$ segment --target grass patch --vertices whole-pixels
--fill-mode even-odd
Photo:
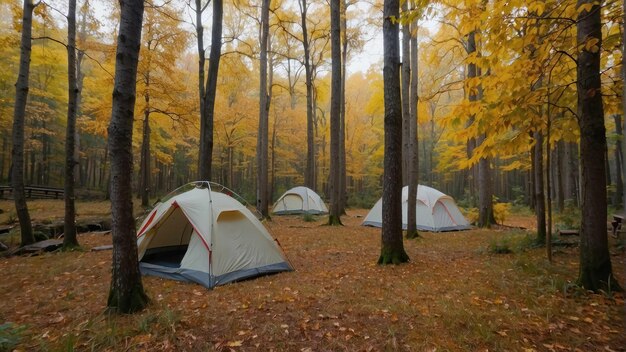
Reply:
[[[22,335],[25,329],[26,329],[24,325],[17,325],[11,322],[7,322],[0,325],[0,351],[12,351],[19,343],[22,338]]]
[[[308,213],[304,213],[302,217],[302,220],[305,222],[315,222],[317,220],[313,214]]]

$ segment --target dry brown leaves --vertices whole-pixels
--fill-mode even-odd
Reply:
[[[162,350],[277,351],[484,350],[563,351],[624,351],[626,345],[624,300],[621,295],[564,294],[562,287],[577,277],[577,248],[556,249],[554,265],[545,263],[543,248],[506,255],[491,255],[485,249],[491,239],[506,235],[506,228],[435,234],[423,232],[421,239],[404,242],[411,261],[403,266],[376,266],[380,248],[380,229],[359,226],[366,211],[356,209],[343,218],[344,227],[323,226],[325,218],[309,223],[297,216],[275,217],[269,225],[273,234],[280,242],[296,271],[256,279],[207,290],[198,285],[146,277],[143,283],[153,303],[143,312],[130,316],[109,316],[103,313],[110,280],[110,252],[53,253],[36,257],[0,259],[0,323],[9,322],[25,326],[19,350],[59,350],[72,346],[78,350]],[[87,248],[110,243],[110,236],[88,234],[79,236],[82,245]],[[611,258],[622,283],[625,277],[625,257],[622,253]]]

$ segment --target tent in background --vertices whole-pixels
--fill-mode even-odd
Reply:
[[[319,195],[307,187],[299,186],[300,187],[295,187],[287,191],[276,201],[272,210],[273,213],[278,215],[297,214],[307,213],[312,214],[323,214],[328,213],[328,209]]]
[[[208,288],[248,278],[274,273],[293,270],[278,245],[258,219],[241,203],[229,195],[212,190],[208,182],[191,183],[191,189],[176,195],[157,205],[148,215],[139,228],[137,242],[140,271],[145,275],[151,275],[178,280],[196,282]]]
[[[416,226],[418,230],[439,232],[444,231],[464,230],[472,228],[469,223],[462,214],[453,199],[453,198],[435,189],[419,184],[416,196]],[[382,197],[370,211],[362,224],[364,226],[382,227]],[[403,230],[407,228],[408,187],[408,185],[402,188],[402,222]]]

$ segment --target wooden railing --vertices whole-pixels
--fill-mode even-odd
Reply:
[[[64,195],[64,191],[62,188],[58,188],[39,186],[25,186],[25,192],[26,198],[35,199],[63,199]],[[0,199],[13,199],[13,186],[0,186]]]

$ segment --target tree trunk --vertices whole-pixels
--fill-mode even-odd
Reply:
[[[341,57],[340,0],[330,0],[330,7],[331,31],[331,50],[332,72],[331,78],[330,135],[331,140],[330,161],[330,176],[329,180],[330,198],[331,201],[328,225],[341,225],[341,177],[340,139],[341,121],[341,76],[342,78]]]
[[[150,112],[150,96],[149,92],[150,88],[150,77],[148,72],[145,79],[146,86],[144,96],[145,103],[144,112],[144,116],[142,132],[141,157],[140,164],[141,172],[140,179],[140,187],[141,203],[143,207],[149,207],[149,197],[151,189],[151,182],[150,178],[151,174],[150,155],[150,137],[151,131],[149,122]]]
[[[347,196],[347,180],[346,157],[345,145],[346,137],[346,118],[345,120],[346,110],[345,90],[346,78],[347,52],[348,45],[347,36],[347,20],[346,16],[347,10],[347,4],[346,0],[341,0],[340,16],[341,46],[341,64],[340,115],[340,121],[339,125],[340,131],[339,139],[340,147],[339,153],[340,183],[339,200],[340,214],[344,215],[346,214]]]
[[[314,123],[313,96],[312,70],[310,63],[310,51],[307,26],[307,13],[308,7],[307,0],[299,0],[301,16],[301,23],[303,39],[302,41],[304,53],[305,79],[306,89],[306,95],[307,127],[307,155],[305,177],[305,186],[310,188],[315,191],[316,190],[315,139]]]
[[[410,132],[410,102],[409,95],[411,70],[410,65],[410,23],[404,23],[402,26],[402,39],[401,84],[402,121],[402,186],[407,185],[409,181],[410,159],[409,146],[411,137]],[[401,3],[401,12],[405,14],[408,12],[408,0]],[[409,200],[411,197],[409,193]]]
[[[557,149],[556,153],[557,159],[555,167],[555,173],[556,171],[555,179],[557,180],[556,185],[557,186],[556,193],[558,206],[558,210],[561,214],[564,210],[564,174],[563,170],[565,170],[564,156],[564,152],[565,144],[563,140],[560,140],[557,145]]]
[[[68,103],[67,120],[65,144],[65,173],[64,188],[65,210],[64,226],[63,249],[70,249],[79,246],[76,235],[76,231],[75,220],[76,216],[75,205],[75,179],[74,174],[77,161],[75,158],[76,154],[75,146],[78,91],[77,83],[76,50],[76,0],[69,0],[68,15],[68,40],[67,44],[68,62]]]
[[[111,285],[107,305],[110,310],[121,313],[130,313],[141,310],[147,305],[149,300],[144,291],[139,270],[132,201],[131,184],[132,174],[128,171],[133,169],[132,150],[133,118],[136,96],[136,82],[144,6],[143,0],[120,0],[121,14],[117,44],[115,75],[111,119],[108,129],[109,141],[108,145],[111,161],[111,207],[113,252]]]
[[[20,58],[19,71],[16,85],[16,94],[13,119],[12,140],[13,144],[12,155],[12,178],[13,193],[16,213],[19,219],[21,235],[21,246],[34,243],[34,239],[31,221],[25,197],[24,180],[24,139],[25,115],[29,86],[29,77],[31,50],[32,16],[35,5],[33,5],[32,0],[24,0]]]
[[[607,211],[606,182],[604,162],[604,153],[606,141],[603,104],[601,90],[600,63],[600,50],[590,50],[586,44],[590,40],[597,40],[597,47],[601,49],[602,37],[601,6],[592,0],[578,0],[577,9],[586,4],[594,4],[589,12],[584,10],[579,12],[577,24],[577,47],[582,48],[578,55],[577,68],[578,120],[581,133],[580,148],[582,176],[582,205],[580,241],[580,260],[578,284],[588,290],[598,291],[603,289],[605,292],[621,290],[613,274],[608,248],[607,229]]]
[[[616,142],[614,153],[616,176],[615,182],[616,186],[612,201],[613,206],[618,209],[622,204],[622,197],[624,192],[624,188],[622,174],[622,165],[623,161],[622,146],[623,141],[622,126],[622,122],[621,115],[617,114],[613,115],[615,123],[616,133],[619,137]]]
[[[476,190],[478,183],[478,166],[473,164],[470,168],[470,195],[470,206],[476,206]],[[476,52],[476,31],[473,31],[468,34],[467,46],[466,50],[468,55],[471,55]],[[467,78],[472,79],[478,77],[478,69],[475,63],[469,63],[467,69]],[[477,146],[476,138],[470,138],[467,143],[467,153],[468,157],[472,157],[474,150]],[[468,101],[471,103],[478,101],[478,94],[473,89],[466,93],[468,94]],[[476,116],[471,115],[468,122],[468,126],[474,122]]]
[[[410,260],[403,247],[401,194],[402,186],[402,112],[399,70],[400,60],[398,24],[391,19],[399,17],[399,0],[384,0],[383,40],[384,56],[383,72],[384,90],[384,105],[385,109],[384,122],[384,162],[382,215],[383,219],[381,253],[378,264],[398,264]]]
[[[546,234],[546,223],[545,200],[544,186],[543,167],[543,135],[541,131],[536,131],[534,134],[535,143],[534,147],[534,183],[535,187],[534,191],[535,199],[535,210],[537,222],[537,228],[536,243],[541,244],[545,244]]]
[[[552,203],[551,180],[551,152],[550,141],[551,127],[550,90],[548,86],[547,97],[547,111],[546,148],[546,200],[547,214],[546,237],[545,241],[546,243],[546,252],[548,261],[552,263]]]
[[[623,82],[626,82],[626,29],[622,29],[622,63],[621,68],[622,78]],[[622,110],[624,117],[624,122],[622,125],[622,139],[626,134],[626,84],[623,83],[622,86],[623,89],[622,94]],[[626,182],[626,141],[622,140],[621,146],[622,164],[622,170],[621,168],[622,175],[622,179]],[[626,28],[626,0],[623,1],[622,10],[623,14],[622,19],[622,23],[624,28]],[[626,214],[626,187],[623,187],[622,192],[622,209]]]
[[[269,27],[269,8],[270,0],[263,0],[261,14],[260,60],[259,119],[257,142],[257,209],[264,218],[269,218],[268,200],[268,119],[270,103],[268,95],[267,76],[267,66]]]
[[[418,190],[419,166],[419,160],[418,147],[419,143],[418,136],[418,45],[418,20],[417,18],[411,27],[410,42],[410,69],[411,77],[410,82],[409,107],[410,118],[409,127],[410,131],[409,136],[409,169],[408,192],[409,196],[407,206],[407,231],[406,235],[409,239],[420,237],[416,228],[416,197]]]
[[[493,210],[493,198],[491,169],[490,158],[486,157],[480,157],[478,165],[478,189],[479,215],[478,226],[487,228],[494,224],[495,222]],[[476,144],[482,144],[487,136],[482,135]]]
[[[211,180],[212,158],[213,150],[214,110],[216,94],[218,73],[221,54],[222,36],[223,0],[213,0],[212,31],[212,35],[211,48],[209,56],[209,65],[206,83],[206,87],[204,92],[202,108],[203,113],[201,119],[201,129],[199,165],[199,180]]]

